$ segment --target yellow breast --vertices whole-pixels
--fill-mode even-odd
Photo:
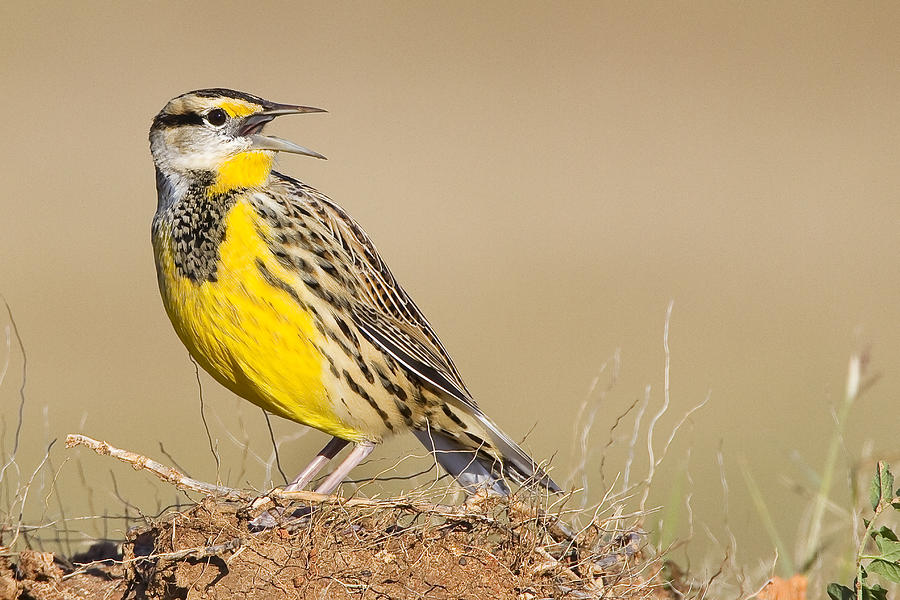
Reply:
[[[285,281],[296,280],[273,257],[260,233],[267,231],[268,226],[248,203],[239,201],[225,215],[225,236],[220,246],[215,281],[196,282],[180,274],[175,266],[171,237],[164,232],[155,236],[154,243],[161,291],[166,310],[179,336],[197,362],[218,381],[237,394],[269,411],[345,439],[362,439],[362,433],[349,427],[336,416],[324,380],[328,364],[320,351],[324,342],[309,313],[286,291],[270,284],[263,275],[265,271]]]

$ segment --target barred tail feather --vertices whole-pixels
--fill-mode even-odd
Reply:
[[[471,413],[467,416],[475,417],[481,426],[477,429],[484,433],[484,447],[480,448],[444,433],[438,429],[414,430],[414,434],[429,451],[434,453],[437,461],[467,492],[472,493],[480,489],[488,489],[500,495],[508,495],[510,491],[504,480],[505,477],[521,484],[538,484],[554,492],[563,491],[524,451],[484,415]]]
[[[486,416],[479,411],[475,415],[486,429],[489,434],[488,442],[501,453],[503,464],[503,472],[519,483],[527,485],[537,484],[555,493],[562,492],[561,488],[536,464],[534,460],[503,432]]]
[[[436,460],[470,495],[481,489],[487,489],[499,495],[509,495],[510,490],[503,480],[494,474],[496,461],[464,446],[451,437],[435,430],[414,430],[413,433],[426,448],[435,455]]]

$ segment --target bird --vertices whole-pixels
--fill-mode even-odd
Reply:
[[[261,131],[278,116],[326,112],[318,108],[272,102],[251,94],[224,88],[209,88],[186,93],[171,99],[153,119],[149,134],[158,199],[150,230],[159,288],[165,309],[176,333],[195,361],[221,385],[270,413],[325,432],[333,438],[284,489],[303,490],[339,452],[352,443],[349,453],[314,490],[330,495],[376,445],[392,435],[410,430],[467,494],[510,495],[509,483],[560,493],[561,487],[480,409],[426,317],[396,279],[365,231],[344,209],[311,186],[273,169],[276,154],[287,153],[325,159],[320,153]]]

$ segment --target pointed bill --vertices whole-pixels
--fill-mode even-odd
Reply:
[[[321,159],[325,159],[326,157],[314,151],[289,141],[273,136],[267,136],[261,135],[261,131],[265,125],[277,117],[283,115],[328,112],[323,109],[313,107],[274,103],[266,103],[262,111],[249,116],[245,118],[239,130],[239,134],[247,136],[251,141],[251,148],[257,150],[266,150],[299,154]]]
[[[275,116],[294,114],[316,113],[327,112],[327,110],[314,107],[294,105],[275,103],[271,103],[268,105],[264,106],[264,110],[260,114]]]
[[[258,134],[249,135],[251,142],[251,149],[256,150],[265,150],[290,153],[299,154],[321,159],[326,159],[326,157],[319,153],[284,139],[273,136],[266,136]]]

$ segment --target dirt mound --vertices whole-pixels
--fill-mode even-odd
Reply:
[[[99,560],[90,567],[81,571],[76,570],[72,564],[58,558],[52,552],[39,552],[31,550],[22,550],[15,565],[6,557],[0,558],[0,600],[20,599],[25,600],[72,600],[97,599],[119,600],[123,598],[126,588],[123,566],[113,563],[105,564]],[[105,544],[97,547],[104,548]]]
[[[597,521],[575,534],[556,517],[544,515],[540,508],[505,499],[489,499],[463,507],[396,501],[305,505],[302,517],[255,534],[248,525],[266,506],[251,510],[243,502],[225,502],[209,498],[187,511],[172,513],[159,521],[129,532],[122,556],[112,566],[97,560],[74,570],[54,562],[52,555],[21,553],[18,566],[0,566],[0,598],[7,598],[13,589],[22,597],[42,600],[79,598],[190,599],[196,598],[258,600],[309,598],[349,599],[408,598],[451,599],[626,598],[654,596],[656,568],[642,557],[640,536],[635,532],[608,531]]]

